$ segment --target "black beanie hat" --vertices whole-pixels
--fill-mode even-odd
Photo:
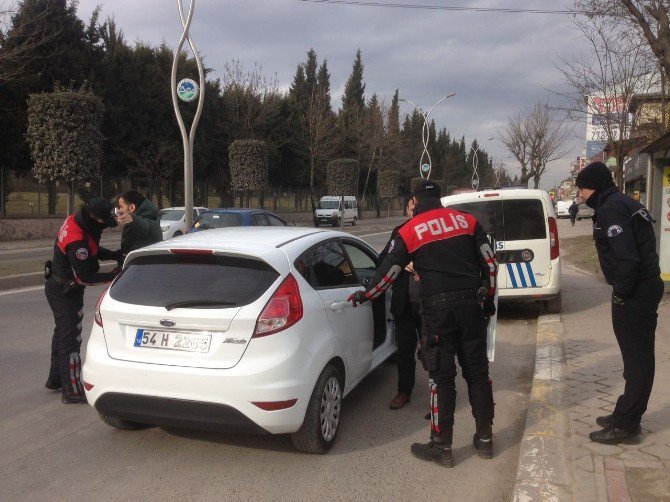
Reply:
[[[114,205],[107,200],[100,198],[91,198],[86,205],[90,214],[102,219],[107,227],[111,228],[116,227],[118,223],[114,217]]]
[[[580,171],[576,179],[576,186],[579,188],[583,188],[597,190],[601,190],[614,185],[611,173],[606,165],[602,162],[593,162]]]

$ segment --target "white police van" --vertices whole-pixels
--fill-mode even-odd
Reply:
[[[357,201],[356,196],[323,196],[319,201],[317,208],[314,214],[314,224],[317,228],[322,224],[328,224],[334,226],[340,226],[340,223],[351,223],[352,226],[355,225],[358,218]]]
[[[542,301],[548,313],[558,313],[561,309],[560,278],[561,268],[556,214],[552,202],[546,190],[522,189],[503,189],[478,191],[443,197],[441,204],[474,215],[487,233],[493,236],[496,242],[496,253],[499,264],[498,284],[500,301]]]

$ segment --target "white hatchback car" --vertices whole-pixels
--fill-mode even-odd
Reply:
[[[185,207],[171,207],[169,208],[165,208],[159,211],[160,217],[160,224],[163,235],[163,240],[167,240],[181,235],[186,233],[185,212]],[[202,212],[209,210],[204,207],[193,207],[193,221],[196,221]]]
[[[323,454],[333,445],[338,429],[343,397],[397,349],[387,298],[354,308],[345,300],[350,293],[360,289],[364,279],[373,276],[378,254],[360,238],[341,232],[289,227],[238,227],[191,234],[134,251],[128,257],[120,274],[96,304],[95,321],[88,343],[83,375],[88,400],[108,425],[123,429],[137,429],[147,425],[163,425],[216,431],[290,433],[296,449]]]

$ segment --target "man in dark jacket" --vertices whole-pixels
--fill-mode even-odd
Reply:
[[[118,204],[120,210],[117,218],[119,223],[125,225],[122,232],[121,251],[125,255],[137,249],[162,241],[162,232],[160,226],[160,216],[158,210],[151,201],[147,199],[140,193],[134,190],[131,190],[126,192],[119,197]]]
[[[596,161],[583,169],[577,177],[576,184],[585,203],[596,211],[593,217],[595,243],[602,271],[608,284],[613,285],[612,302],[612,325],[623,357],[625,387],[624,392],[618,399],[612,415],[598,417],[596,423],[604,429],[590,433],[590,440],[605,444],[616,444],[622,442],[635,442],[639,439],[641,418],[646,410],[654,379],[655,365],[654,349],[658,307],[664,291],[663,281],[660,277],[659,257],[656,251],[656,241],[652,225],[654,221],[645,207],[637,201],[619,192],[606,165]]]
[[[118,268],[109,273],[99,273],[99,260],[117,260],[119,254],[98,246],[104,229],[118,225],[113,216],[114,206],[106,200],[94,197],[77,213],[68,217],[60,228],[54,247],[53,260],[45,264],[45,294],[56,321],[52,339],[50,372],[45,387],[50,390],[62,390],[62,402],[66,404],[86,403],[81,377],[81,367],[80,354],[84,291],[86,286],[111,282],[118,272]]]
[[[579,206],[575,200],[574,199],[570,207],[569,205],[568,211],[570,216],[570,220],[573,227],[579,211]]]
[[[397,394],[392,400],[389,407],[393,410],[400,409],[410,402],[411,396],[415,381],[416,362],[415,355],[417,343],[421,327],[421,319],[419,313],[420,292],[418,275],[409,265],[398,277],[393,284],[391,302],[391,312],[394,316],[397,350],[395,355],[398,371],[398,381]],[[388,253],[392,242],[397,236],[400,229],[405,223],[393,228],[389,241],[379,256],[379,263],[383,262]],[[412,219],[414,208],[414,199],[409,197],[406,204],[407,215]]]
[[[495,313],[494,299],[496,290],[497,261],[485,232],[474,216],[441,206],[439,185],[426,180],[414,191],[415,203],[414,217],[399,229],[397,237],[393,240],[386,257],[380,265],[366,291],[357,291],[348,298],[354,305],[378,298],[411,261],[421,280],[421,303],[430,353],[428,357],[429,383],[431,402],[431,440],[426,444],[414,443],[411,448],[412,455],[424,460],[433,461],[445,467],[454,466],[451,448],[456,400],[455,380],[457,356],[467,383],[469,399],[476,422],[476,431],[472,442],[480,458],[493,458],[492,424],[494,415],[493,395],[488,372],[487,345],[487,327],[489,317]]]

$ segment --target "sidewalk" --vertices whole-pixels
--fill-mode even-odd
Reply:
[[[670,387],[667,383],[670,379],[670,296],[666,294],[660,305],[656,342],[656,368],[655,383],[648,409],[642,420],[643,435],[639,444],[610,446],[593,443],[587,438],[590,432],[599,428],[595,423],[596,417],[611,413],[624,386],[621,355],[612,330],[610,316],[610,302],[611,288],[602,279],[563,263],[563,310],[560,316],[541,316],[538,320],[538,341],[535,373],[522,446],[515,493],[515,501],[670,501]]]

